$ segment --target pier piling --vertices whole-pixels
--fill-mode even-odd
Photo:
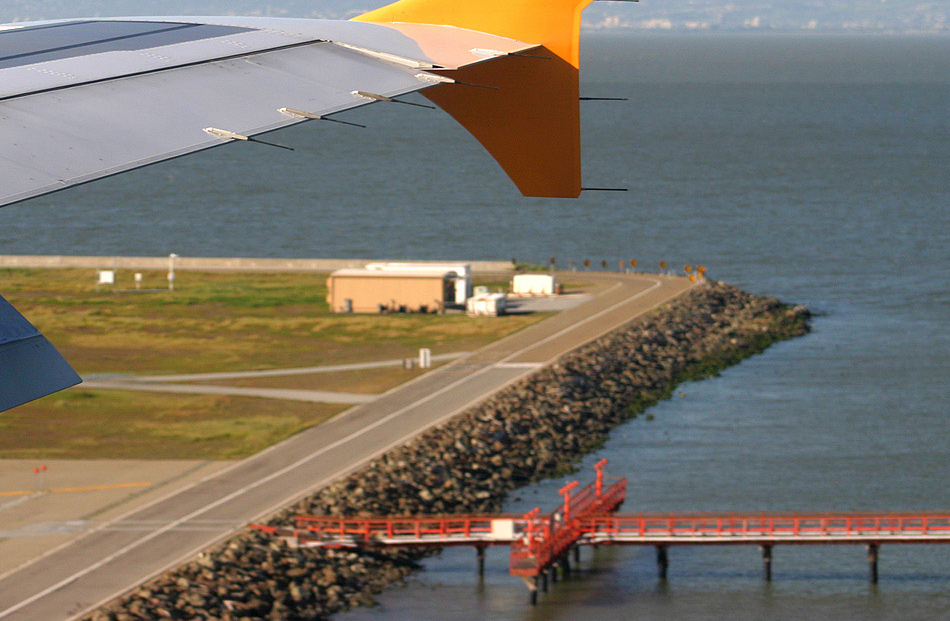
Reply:
[[[658,570],[658,576],[661,581],[666,581],[667,579],[668,569],[669,563],[667,547],[664,545],[656,545],[656,554]]]
[[[760,545],[763,561],[763,577],[766,582],[772,582],[772,545],[768,544]]]
[[[569,553],[565,553],[559,560],[559,564],[561,568],[563,578],[566,579],[569,577],[571,570],[569,555]]]
[[[530,605],[534,606],[537,604],[538,596],[538,582],[536,578],[526,576],[522,576],[522,578],[529,590],[529,599]]]
[[[878,584],[878,568],[879,544],[875,543],[869,543],[867,546],[867,555],[869,566],[869,579],[872,584]]]

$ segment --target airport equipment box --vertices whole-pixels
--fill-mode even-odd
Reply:
[[[469,298],[466,303],[466,311],[469,316],[494,316],[505,315],[507,308],[507,296],[502,293],[488,293]]]

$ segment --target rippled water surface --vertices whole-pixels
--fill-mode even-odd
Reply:
[[[583,261],[638,259],[643,267],[705,263],[711,275],[753,291],[808,305],[817,312],[812,335],[781,344],[711,380],[682,386],[677,396],[614,432],[605,448],[586,459],[579,477],[592,477],[590,463],[609,456],[613,473],[630,477],[626,511],[950,511],[950,285],[950,40],[925,38],[665,37],[586,36],[584,95],[628,96],[628,103],[584,103],[585,185],[630,187],[628,194],[589,194],[576,201],[522,199],[475,142],[441,113],[380,104],[345,117],[371,126],[366,130],[315,123],[273,138],[299,148],[294,154],[253,144],[223,148],[0,210],[0,252],[51,254],[440,258]],[[759,553],[755,548],[673,548],[669,581],[657,583],[652,549],[586,550],[581,579],[562,583],[531,610],[523,584],[507,575],[507,551],[492,550],[484,583],[477,583],[472,550],[447,551],[405,587],[382,595],[379,607],[342,615],[343,619],[950,619],[950,550],[938,547],[884,546],[878,587],[869,586],[863,547],[775,548],[773,584],[762,583]],[[525,489],[508,503],[512,511],[553,505],[562,479]]]

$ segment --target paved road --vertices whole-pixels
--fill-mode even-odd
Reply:
[[[226,380],[264,378],[340,372],[402,366],[404,360],[389,360],[347,364],[245,371],[163,375],[134,375],[108,374],[87,376],[83,378],[87,385],[91,382],[150,383],[163,383]],[[433,362],[440,362],[453,360],[467,355],[469,352],[434,355],[431,358]]]
[[[371,403],[357,406],[335,419],[304,432],[171,495],[102,524],[86,534],[0,578],[0,620],[50,620],[74,618],[115,597],[156,574],[191,557],[204,548],[346,474],[424,430],[456,414],[547,363],[685,291],[692,285],[685,279],[665,276],[584,274],[601,285],[590,301],[528,328],[410,382]]]
[[[217,385],[183,384],[97,380],[83,382],[84,387],[92,389],[109,389],[133,391],[190,394],[223,395],[277,399],[316,403],[349,404],[369,403],[377,399],[376,395],[312,390],[221,386]]]
[[[212,381],[257,378],[263,378],[338,372],[401,366],[402,360],[384,361],[298,368],[234,372],[227,372],[154,376],[139,376],[111,374],[84,378],[84,388],[107,389],[188,394],[204,394],[255,397],[321,403],[344,404],[363,404],[376,400],[379,395],[297,389],[249,387],[173,383],[178,382]],[[433,362],[452,360],[465,356],[466,352],[436,355],[431,357]]]

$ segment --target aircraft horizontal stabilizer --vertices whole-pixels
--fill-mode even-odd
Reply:
[[[49,394],[80,383],[81,379],[49,341],[8,302],[0,296],[0,411],[4,411]]]

